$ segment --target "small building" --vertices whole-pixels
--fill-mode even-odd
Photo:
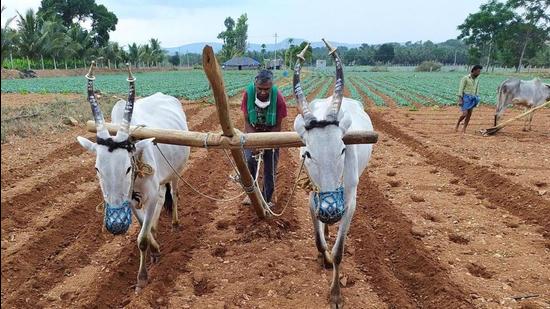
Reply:
[[[264,62],[266,63],[266,68],[270,70],[280,70],[283,65],[283,59],[268,59]]]
[[[317,61],[316,59],[316,68],[325,68],[326,66],[326,60],[322,60],[318,59]]]
[[[256,69],[260,67],[260,63],[257,61],[251,58],[247,57],[235,57],[223,63],[223,68],[226,69],[242,70],[245,69]]]

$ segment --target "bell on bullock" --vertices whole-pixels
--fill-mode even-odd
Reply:
[[[315,192],[313,197],[314,201],[314,211],[317,218],[322,222],[326,224],[333,224],[341,220],[345,212],[344,194],[344,190],[343,186],[341,186],[335,190],[337,191]]]
[[[131,224],[132,220],[132,215],[129,201],[125,201],[122,205],[117,206],[113,206],[107,203],[105,207],[104,220],[105,228],[111,233],[115,235],[123,234],[127,232]]]

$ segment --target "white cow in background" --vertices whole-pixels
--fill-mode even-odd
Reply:
[[[317,190],[310,194],[310,210],[314,225],[316,245],[324,266],[333,268],[333,274],[329,297],[332,308],[341,308],[343,304],[339,281],[339,267],[343,257],[345,240],[356,206],[357,188],[360,176],[367,166],[372,153],[372,144],[345,145],[342,138],[348,131],[359,130],[373,130],[370,118],[364,111],[360,102],[343,97],[344,78],[341,61],[336,51],[325,41],[336,64],[336,81],[333,95],[325,99],[314,100],[311,104],[307,102],[300,83],[301,64],[308,45],[298,56],[298,60],[295,67],[293,83],[300,113],[296,118],[294,124],[294,128],[306,146],[300,149],[308,173]],[[330,252],[328,248],[324,234],[325,224],[332,224],[340,221],[336,242]]]
[[[178,223],[177,207],[178,201],[178,175],[182,171],[189,156],[189,147],[163,144],[155,146],[152,138],[134,142],[129,135],[130,124],[150,127],[188,131],[186,117],[179,102],[176,98],[159,93],[137,100],[134,107],[135,93],[135,80],[129,70],[130,91],[127,102],[120,101],[112,108],[112,123],[121,124],[116,136],[111,136],[104,124],[104,119],[93,90],[93,63],[87,76],[88,82],[88,99],[91,105],[97,131],[96,143],[79,136],[78,141],[87,150],[96,154],[96,169],[105,204],[104,222],[107,230],[114,234],[121,234],[127,231],[131,223],[132,213],[138,218],[141,228],[137,241],[140,252],[140,261],[136,293],[147,284],[146,254],[149,249],[152,262],[157,262],[160,256],[159,244],[155,239],[159,217],[163,204],[172,214],[172,223],[175,227]],[[141,209],[136,208],[141,203]],[[179,173],[174,172],[172,167]]]
[[[494,120],[494,124],[496,127],[498,121],[504,112],[507,106],[511,104],[524,106],[526,110],[541,105],[550,99],[550,85],[542,83],[538,78],[528,81],[513,78],[502,82],[498,89],[498,100]],[[531,124],[534,112],[526,118],[523,129],[524,131],[531,130]]]

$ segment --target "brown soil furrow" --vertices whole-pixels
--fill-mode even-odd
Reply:
[[[22,166],[14,168],[7,168],[2,174],[1,184],[3,188],[14,186],[18,180],[31,176],[46,165],[51,165],[52,161],[65,160],[72,157],[81,155],[85,150],[75,140],[75,142],[63,145],[53,150],[46,156],[30,162]]]
[[[67,195],[61,195],[57,196],[52,200],[50,205],[41,212],[40,215],[32,216],[26,228],[18,229],[14,232],[6,233],[5,238],[3,242],[7,245],[2,247],[2,258],[9,257],[31,241],[41,231],[45,231],[54,219],[63,215],[67,210],[66,205],[69,199],[76,201],[77,200],[83,200],[88,197],[86,196],[97,188],[97,182],[94,180],[78,184],[78,192]]]
[[[40,299],[41,293],[50,288],[51,283],[64,278],[64,271],[77,265],[88,264],[88,252],[94,252],[104,241],[100,235],[101,217],[95,211],[95,206],[101,201],[99,189],[96,189],[69,211],[53,220],[44,230],[17,252],[11,256],[2,259],[2,296],[7,298],[2,300],[3,305],[16,308],[29,307],[28,301],[32,300],[31,304],[35,303]],[[82,246],[87,251],[81,251],[76,255],[60,260],[55,257],[75,241],[82,242]],[[88,223],[83,226],[81,222]]]
[[[3,230],[11,231],[18,229],[25,228],[29,222],[45,208],[50,206],[51,201],[58,195],[65,195],[75,193],[78,191],[75,181],[89,181],[95,178],[95,172],[91,163],[80,167],[74,168],[60,174],[44,183],[37,184],[28,192],[18,194],[12,197],[8,197],[6,201],[2,203],[1,211],[2,225]]]
[[[467,294],[449,279],[448,272],[411,233],[412,224],[383,194],[376,183],[369,178],[368,174],[364,174],[361,178],[358,190],[357,209],[352,223],[351,234],[356,250],[356,257],[357,262],[373,284],[375,290],[381,298],[395,308],[409,308],[413,307],[430,308],[470,308]]]
[[[46,163],[31,174],[12,183],[8,186],[3,187],[1,192],[2,196],[2,204],[13,199],[13,198],[29,192],[38,187],[52,181],[65,171],[70,170],[76,165],[84,165],[91,162],[92,158],[90,158],[89,154],[81,153],[83,154],[63,160],[54,164],[51,163],[47,164]]]
[[[544,229],[543,233],[546,238],[550,238],[550,201],[544,199],[536,192],[519,184],[515,183],[483,166],[471,163],[453,155],[429,147],[413,137],[405,133],[394,125],[384,120],[378,113],[374,112],[371,115],[375,128],[392,136],[429,160],[430,164],[449,170],[458,177],[463,180],[465,184],[477,190],[493,204],[506,209],[511,213],[521,218],[525,219],[528,223],[539,225]]]

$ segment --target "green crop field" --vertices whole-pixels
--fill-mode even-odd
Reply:
[[[397,106],[410,107],[415,104],[428,105],[450,105],[456,103],[456,94],[460,78],[466,74],[462,72],[434,72],[430,73],[408,72],[373,72],[353,70],[349,70],[345,72],[346,84],[352,98],[360,100],[363,92],[378,106],[387,105],[381,96],[388,96]],[[212,95],[204,71],[196,70],[190,71],[180,71],[137,73],[137,93],[140,97],[159,92],[190,100],[197,100]],[[85,93],[85,77],[54,77],[46,78],[2,80],[1,92],[22,93]],[[329,90],[331,85],[334,81],[334,74],[330,67],[323,70],[315,70],[303,76],[302,85],[306,94],[319,88],[316,98],[321,98],[330,95]],[[94,88],[104,93],[124,94],[128,88],[125,74],[98,74]],[[509,77],[503,74],[481,74],[480,79],[480,95],[482,104],[496,104],[497,89],[500,83]],[[227,94],[231,96],[237,94],[245,88],[253,79],[256,71],[224,71],[224,77]],[[287,83],[280,88],[285,97],[292,96],[292,83]],[[276,78],[280,78],[282,73],[277,72]],[[529,79],[533,76],[524,76],[523,79]],[[550,83],[546,78],[543,82]]]
[[[210,96],[211,92],[207,78],[203,71],[199,70],[193,70],[191,71],[179,71],[135,73],[136,80],[136,92],[138,96],[146,96],[159,92],[191,100],[195,100]],[[3,80],[1,86],[1,92],[22,93],[85,93],[86,87],[86,79],[83,77],[61,77],[26,79]],[[94,88],[104,93],[126,93],[128,89],[127,74],[97,74]],[[223,73],[227,93],[231,96],[242,90],[246,85],[252,81],[255,73],[254,71],[227,71]]]

